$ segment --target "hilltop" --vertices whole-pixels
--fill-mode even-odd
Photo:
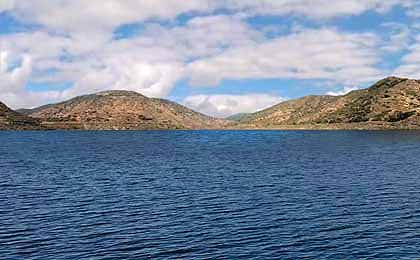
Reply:
[[[16,112],[0,102],[0,129],[70,129],[93,130],[137,130],[160,129],[420,129],[420,80],[393,77],[389,77],[378,82],[369,88],[360,90],[356,90],[341,96],[309,96],[294,100],[286,101],[264,110],[255,113],[234,115],[226,120],[210,117],[194,111],[176,103],[162,99],[149,98],[132,91],[107,91],[89,95],[80,96],[60,103],[47,105],[32,109],[23,109]]]
[[[130,91],[121,91],[107,91],[94,94],[77,97],[61,103],[48,105],[33,109],[27,110],[22,110],[25,114],[33,118],[41,119],[43,126],[58,129],[108,130],[136,130],[159,129],[206,129],[223,128],[227,121],[203,115],[176,103],[162,99],[148,98],[136,92]]]
[[[420,128],[420,81],[410,79],[393,77],[389,77],[378,82],[369,88],[361,90],[356,90],[342,96],[309,96],[294,100],[286,101],[262,111],[248,115],[240,121],[239,128],[264,128],[299,129],[416,129]]]

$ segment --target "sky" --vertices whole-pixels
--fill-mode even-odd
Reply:
[[[220,117],[257,111],[286,100],[309,95],[338,95],[369,86],[376,81],[391,75],[420,79],[420,1],[414,0],[155,0],[0,0],[0,100],[13,108],[30,108],[104,90],[133,90],[150,97],[169,99],[209,115]]]

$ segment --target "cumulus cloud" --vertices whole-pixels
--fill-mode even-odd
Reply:
[[[119,89],[134,90],[151,97],[164,97],[168,95],[177,81],[186,77],[185,68],[190,59],[202,59],[222,52],[227,48],[252,44],[262,37],[257,31],[253,30],[244,22],[238,18],[225,16],[206,16],[208,17],[193,18],[184,26],[166,28],[157,24],[149,24],[142,35],[127,39],[108,41],[93,41],[87,46],[77,38],[65,36],[45,31],[41,31],[0,36],[0,47],[17,56],[23,53],[29,53],[34,61],[32,81],[40,83],[46,82],[50,83],[73,82],[73,87],[62,92],[60,98],[68,98],[78,95],[102,90]]]
[[[304,79],[315,79],[334,80],[349,84],[364,82],[381,77],[381,72],[374,67],[379,60],[378,53],[376,49],[377,43],[375,36],[370,34],[360,34],[342,33],[332,29],[322,29],[318,30],[305,30],[285,36],[252,45],[230,49],[219,55],[206,59],[196,61],[190,64],[188,69],[192,84],[197,85],[216,85],[225,79],[285,78]]]
[[[183,102],[186,106],[196,110],[205,114],[212,115],[218,117],[225,117],[236,114],[241,113],[252,113],[272,106],[285,100],[283,98],[275,95],[263,94],[247,94],[245,95],[195,95],[185,98]]]
[[[91,33],[100,32],[110,32],[120,25],[130,23],[144,21],[150,19],[171,19],[183,13],[194,11],[208,10],[211,0],[190,0],[186,1],[172,0],[153,0],[131,1],[109,0],[105,1],[101,0],[62,0],[58,1],[42,0],[32,0],[30,1],[16,1],[14,7],[19,18],[23,20],[41,24],[53,29],[65,32],[87,32]]]
[[[3,11],[7,11],[13,8],[14,6],[14,0],[3,0],[1,1],[0,2],[0,13],[5,12]]]
[[[190,20],[183,26],[178,26],[169,28],[156,24],[148,25],[144,33],[139,38],[138,42],[147,42],[156,46],[160,46],[165,47],[174,51],[183,57],[189,60],[212,56],[220,53],[230,48],[235,47],[251,45],[257,42],[264,40],[264,34],[254,29],[240,17],[236,16],[218,15],[211,16],[195,17]]]
[[[129,60],[122,65],[119,61],[111,60],[107,63],[104,63],[105,68],[89,68],[85,71],[83,76],[75,81],[75,86],[68,90],[64,91],[64,95],[68,97],[106,90],[120,90],[120,89],[136,91],[141,93],[149,97],[164,97],[168,95],[177,81],[181,78],[183,72],[182,65],[178,64],[162,63],[152,64],[154,63],[144,63],[134,60]]]
[[[137,91],[151,97],[166,97],[171,91],[177,81],[183,79],[188,79],[195,85],[216,85],[223,79],[281,78],[337,80],[341,82],[358,83],[378,77],[379,72],[374,68],[378,58],[375,50],[376,38],[369,34],[353,34],[343,33],[333,29],[304,30],[274,39],[266,38],[264,34],[252,28],[242,18],[225,16],[209,16],[190,19],[185,25],[167,28],[160,25],[153,24],[146,26],[144,34],[127,39],[108,41],[98,41],[86,46],[76,38],[44,31],[8,35],[0,37],[0,46],[16,56],[26,53],[31,55],[33,62],[33,75],[30,80],[40,83],[45,82],[73,82],[73,87],[62,92],[58,97],[66,98],[102,90],[115,89],[124,89]]]
[[[418,36],[416,40],[416,43],[409,47],[408,49],[408,53],[402,58],[401,63],[395,70],[394,73],[395,75],[403,77],[409,77],[420,78],[420,36]]]
[[[409,48],[412,38],[412,32],[408,25],[404,24],[396,23],[385,23],[383,25],[385,29],[390,31],[389,38],[385,43],[382,49],[387,52],[397,52],[402,51],[408,48]]]
[[[0,74],[3,74],[7,72],[8,68],[8,63],[7,58],[8,60],[8,56],[7,52],[0,52]]]
[[[341,16],[362,14],[367,11],[385,12],[397,5],[412,7],[415,0],[338,0],[334,1],[318,0],[192,0],[185,1],[167,0],[122,1],[118,0],[62,0],[58,1],[40,0],[23,1],[3,0],[0,4],[0,11],[10,10],[16,18],[24,22],[41,25],[36,31],[4,35],[0,35],[0,50],[7,51],[10,63],[20,65],[2,74],[5,87],[0,89],[0,98],[5,97],[14,104],[25,104],[29,106],[52,99],[62,99],[101,90],[114,89],[125,89],[137,91],[152,97],[166,97],[172,90],[177,81],[185,79],[197,86],[218,84],[223,80],[274,78],[279,79],[317,79],[342,83],[349,86],[377,79],[383,76],[377,65],[380,61],[380,50],[394,51],[410,47],[402,42],[409,32],[403,28],[395,28],[389,44],[384,47],[377,35],[370,33],[348,33],[333,28],[303,29],[275,38],[267,37],[264,28],[256,28],[249,24],[246,18],[258,15],[273,15],[280,16],[293,15],[322,20]],[[71,83],[71,88],[62,91],[36,92],[25,91],[24,85],[29,81],[39,83]],[[115,39],[113,33],[119,26],[141,22],[142,32],[127,39]],[[406,73],[415,70],[416,62],[410,61],[410,55],[415,56],[416,51],[413,47],[400,71]],[[9,78],[15,69],[20,69],[18,80],[13,81]],[[175,18],[182,14],[188,14],[189,19],[183,23]],[[228,109],[220,113],[218,106],[214,106],[212,114],[229,114]],[[224,15],[214,15],[215,11],[224,9]],[[238,105],[232,105],[232,111],[240,110]],[[20,57],[31,57],[19,63]],[[269,100],[266,96],[260,100]]]
[[[406,4],[411,0],[389,0],[385,1],[381,0],[337,0],[333,1],[327,0],[261,0],[257,1],[253,0],[226,0],[226,3],[229,8],[236,10],[240,10],[251,15],[280,15],[295,14],[317,19],[326,19],[346,15],[355,15],[363,13],[369,10],[373,10],[379,12],[383,12],[388,11],[392,6]]]
[[[0,52],[0,86],[1,92],[12,92],[21,90],[27,81],[30,75],[32,67],[32,59],[28,56],[23,57],[21,64],[13,69],[9,70],[8,53],[6,52]]]
[[[406,7],[407,11],[407,15],[408,15],[416,19],[416,18],[420,17],[419,10],[420,12],[420,5],[419,1],[414,0],[414,1],[407,0],[407,1],[403,3],[403,6]]]
[[[371,10],[382,12],[387,10],[396,5],[408,5],[415,2],[414,0],[337,0],[333,1],[325,0],[208,0],[189,0],[185,1],[173,0],[144,0],[140,1],[98,0],[63,0],[59,1],[39,0],[24,1],[2,0],[2,5],[10,8],[12,4],[18,16],[24,20],[38,23],[51,28],[67,31],[78,32],[108,31],[113,29],[118,25],[154,19],[172,19],[181,14],[194,12],[203,13],[210,13],[220,9],[229,10],[233,12],[242,12],[249,15],[280,15],[297,14],[318,19],[325,19],[345,15],[355,15]]]
[[[25,56],[21,59],[19,64],[10,69],[9,56],[7,52],[0,52],[0,100],[11,106],[15,108],[24,106],[33,105],[33,106],[42,104],[41,102],[53,97],[53,95],[57,95],[57,93],[49,92],[37,93],[26,91],[25,87],[28,80],[32,71],[32,60],[30,56]]]
[[[63,92],[61,96],[66,98],[99,90],[110,89],[128,89],[138,91],[153,97],[162,97],[167,95],[174,84],[183,73],[183,64],[178,61],[178,55],[173,53],[169,48],[156,47],[134,40],[121,41],[98,44],[89,48],[89,52],[83,50],[78,41],[70,38],[43,32],[36,32],[32,33],[23,33],[0,36],[0,48],[6,50],[13,56],[18,56],[24,53],[30,55],[33,61],[32,71],[34,72],[31,81],[39,83],[50,83],[73,82],[74,87],[70,90]]]

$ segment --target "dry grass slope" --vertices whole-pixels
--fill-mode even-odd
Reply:
[[[246,120],[241,121],[240,127],[245,128],[255,128],[320,129],[420,129],[420,81],[416,80],[392,77],[389,77],[378,82],[368,89],[353,91],[343,96],[310,96],[281,103],[275,106],[247,117]]]
[[[4,105],[0,103],[0,129],[72,129],[95,130],[137,130],[160,129],[420,129],[420,80],[390,77],[380,81],[367,89],[354,91],[342,96],[309,96],[295,100],[288,101],[259,112],[239,117],[236,122],[213,118],[196,112],[183,106],[167,100],[148,98],[138,93],[130,91],[108,91],[90,95],[81,96],[61,103],[43,106],[32,110],[21,110],[25,115],[13,111]]]
[[[68,101],[56,104],[44,106],[31,110],[25,111],[30,117],[42,119],[44,126],[52,128],[65,129],[104,130],[136,130],[159,129],[208,129],[221,128],[227,123],[223,120],[209,117],[193,111],[185,107],[167,100],[148,98],[138,93],[130,91],[108,91],[95,94],[77,97]]]

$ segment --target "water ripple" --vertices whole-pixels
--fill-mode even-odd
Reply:
[[[0,132],[0,259],[227,259],[420,259],[420,237],[418,233],[420,226],[420,162],[416,155],[420,149],[420,132],[364,132],[340,131],[336,132],[228,131],[198,131],[194,132],[172,131],[152,132]]]

